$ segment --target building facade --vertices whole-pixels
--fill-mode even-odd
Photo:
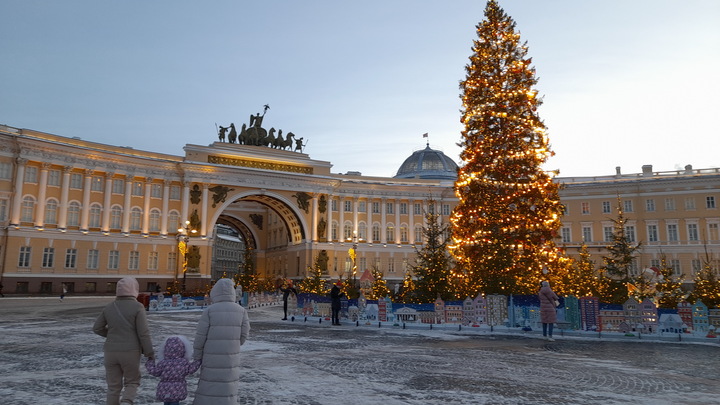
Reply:
[[[302,152],[261,146],[215,142],[207,146],[185,144],[183,157],[108,145],[0,125],[0,269],[5,293],[58,293],[64,284],[70,293],[111,293],[118,278],[129,275],[137,277],[143,290],[154,291],[157,286],[164,288],[182,277],[190,288],[202,287],[239,265],[244,255],[227,251],[229,246],[252,250],[255,272],[269,278],[303,279],[322,251],[328,279],[346,278],[373,268],[382,271],[391,288],[401,282],[409,265],[414,264],[416,247],[423,242],[424,214],[432,209],[447,223],[455,202],[452,160],[428,147],[414,152],[401,166],[396,177],[371,177],[352,172],[345,174],[331,173],[331,162],[314,160]],[[628,234],[642,244],[636,260],[636,269],[658,265],[662,255],[688,282],[700,267],[706,250],[717,258],[720,249],[718,201],[720,197],[720,169],[686,170],[658,173],[645,166],[642,173],[589,178],[557,178],[563,185],[560,196],[567,209],[557,243],[573,256],[584,241],[599,264],[618,202],[628,218]],[[217,233],[215,229],[232,229],[231,235]],[[355,258],[348,251],[354,246]]]

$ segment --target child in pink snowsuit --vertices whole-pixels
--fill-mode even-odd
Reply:
[[[158,351],[157,356],[158,361],[151,359],[146,362],[146,368],[149,373],[154,376],[161,377],[157,387],[156,398],[159,401],[163,401],[165,405],[178,405],[180,401],[187,397],[187,383],[185,377],[193,373],[198,370],[201,364],[201,360],[192,360],[192,347],[188,339],[183,336],[170,336],[165,341]]]

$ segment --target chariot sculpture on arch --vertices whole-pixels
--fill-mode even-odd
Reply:
[[[302,152],[304,147],[307,145],[307,141],[303,142],[304,137],[296,138],[292,131],[283,136],[283,130],[272,127],[268,130],[262,127],[265,115],[270,108],[268,104],[264,105],[262,114],[259,113],[250,115],[249,123],[243,123],[238,134],[234,122],[227,126],[216,126],[218,133],[218,138],[220,142],[227,142],[232,144],[236,143],[241,145],[264,146],[276,149],[286,150],[298,152]]]

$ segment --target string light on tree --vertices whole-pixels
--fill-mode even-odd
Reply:
[[[463,110],[461,121],[464,125],[461,143],[463,164],[459,171],[454,190],[459,202],[451,217],[453,240],[449,247],[457,263],[455,278],[463,279],[469,293],[504,294],[527,294],[536,292],[541,279],[558,280],[565,263],[553,241],[560,227],[561,205],[559,200],[558,185],[552,181],[555,174],[542,171],[541,166],[554,153],[550,150],[546,129],[537,112],[541,102],[534,87],[537,82],[525,44],[520,44],[520,34],[515,32],[515,23],[493,0],[489,0],[486,7],[484,20],[478,24],[470,62],[466,67],[466,79],[461,83]],[[550,269],[547,275],[542,274],[543,267]]]

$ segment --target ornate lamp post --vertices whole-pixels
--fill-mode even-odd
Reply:
[[[197,230],[190,228],[190,221],[186,219],[184,226],[180,228],[178,228],[178,232],[176,236],[178,242],[178,246],[179,258],[182,262],[183,281],[182,282],[181,291],[184,293],[186,289],[186,278],[188,258],[188,243],[190,238],[190,234],[197,233]],[[175,280],[177,284],[178,273],[176,269]]]
[[[353,236],[346,239],[350,242],[352,242],[352,247],[348,250],[349,256],[352,261],[352,266],[351,270],[353,279],[353,286],[358,289],[356,274],[357,276],[357,253],[358,243],[362,241],[362,239],[359,239],[356,233],[357,232],[353,232]]]

